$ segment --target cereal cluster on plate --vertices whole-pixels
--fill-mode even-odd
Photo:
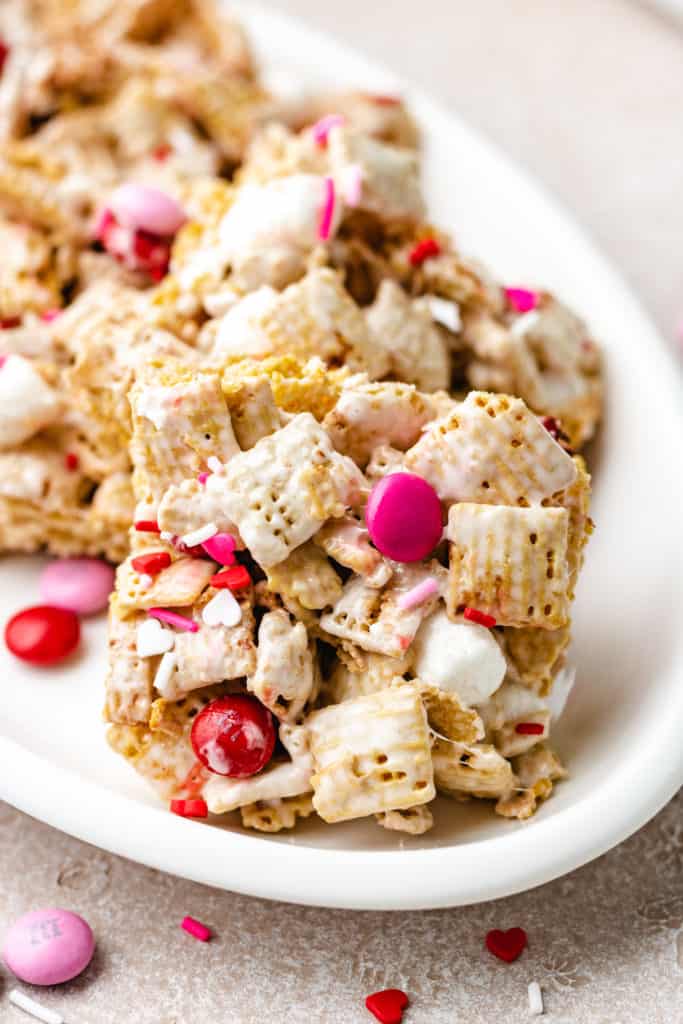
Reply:
[[[326,823],[373,815],[382,827],[418,834],[430,828],[435,794],[491,799],[502,816],[527,818],[565,772],[547,737],[574,680],[566,659],[571,603],[588,533],[589,476],[578,450],[594,433],[603,402],[600,354],[584,323],[547,291],[500,284],[428,220],[420,185],[418,136],[399,99],[360,92],[283,101],[261,86],[240,29],[204,0],[127,0],[72,3],[23,0],[0,12],[0,214],[6,254],[0,276],[0,550],[102,555],[119,564],[111,607],[106,699],[109,740],[180,814],[200,817],[240,810],[244,825],[274,832],[316,812]]]

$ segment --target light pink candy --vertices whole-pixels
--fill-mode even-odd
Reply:
[[[90,615],[105,609],[114,586],[114,569],[105,561],[94,558],[66,558],[50,562],[42,572],[39,583],[39,590],[42,600],[47,604],[71,610],[80,615]]]
[[[88,966],[94,953],[95,943],[92,931],[86,921],[75,913],[59,908],[47,908],[28,913],[17,920],[6,935],[2,956],[7,966],[20,980],[30,984],[45,986],[63,983],[77,976]]]
[[[157,607],[148,608],[148,615],[181,630],[191,632],[197,632],[199,628],[198,623],[191,619],[170,610]]]
[[[428,577],[410,590],[400,596],[397,601],[397,606],[403,610],[407,610],[418,606],[426,601],[431,597],[438,593],[439,587],[438,582],[435,577]]]
[[[380,552],[397,561],[404,562],[418,561],[429,555],[440,541],[442,534],[442,514],[440,501],[433,487],[421,477],[408,473],[394,473],[382,478],[372,489],[366,506],[366,522],[371,539]]]
[[[513,287],[503,289],[508,303],[515,311],[522,313],[526,313],[536,308],[539,301],[539,296],[537,292],[521,288]]]
[[[133,230],[140,229],[162,237],[172,237],[185,222],[187,218],[182,208],[176,200],[158,189],[143,185],[128,183],[118,187],[110,197],[109,206],[120,224]]]
[[[235,537],[228,533],[217,533],[202,544],[202,546],[209,556],[221,565],[234,565],[236,560],[234,553],[236,546],[236,542]]]
[[[312,132],[314,140],[316,144],[323,147],[327,145],[329,133],[334,127],[345,125],[346,121],[344,115],[332,113],[325,115],[316,122],[312,127]]]

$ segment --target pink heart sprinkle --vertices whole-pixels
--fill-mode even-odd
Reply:
[[[230,533],[217,533],[202,544],[203,548],[210,557],[220,564],[225,565],[234,565],[236,560],[234,552],[236,547],[236,540]]]
[[[537,292],[521,288],[513,287],[503,289],[509,306],[519,313],[525,313],[537,308],[539,301],[539,296]]]

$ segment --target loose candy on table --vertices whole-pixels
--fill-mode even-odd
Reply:
[[[379,551],[388,557],[401,562],[412,562],[421,560],[432,552],[442,538],[442,517],[441,504],[435,491],[427,481],[414,474],[399,472],[383,477],[373,488],[368,499],[366,510],[366,521],[370,537]]]
[[[14,989],[9,992],[8,998],[10,1002],[44,1024],[64,1024],[64,1018],[58,1012],[43,1006],[39,1003],[18,990]]]
[[[181,923],[182,928],[198,940],[204,942],[208,942],[211,937],[211,932],[209,928],[200,922],[190,916],[186,916]]]
[[[272,714],[259,700],[251,695],[235,694],[215,699],[203,708],[193,721],[190,737],[194,753],[201,764],[215,774],[236,778],[246,778],[259,772],[269,761],[274,750],[276,735]]]
[[[9,650],[17,657],[32,664],[44,666],[55,664],[69,656],[77,648],[80,638],[80,625],[76,614],[70,610],[47,605],[39,605],[22,610],[11,618],[5,628],[5,643]]]
[[[495,929],[488,932],[485,939],[487,949],[495,956],[509,963],[514,961],[521,955],[527,944],[527,936],[525,930],[516,926],[506,931]]]
[[[104,610],[107,606],[109,597],[114,587],[115,577],[114,569],[106,562],[100,559],[83,557],[58,559],[47,566],[41,575],[39,585],[40,595],[45,603],[56,607],[69,609],[81,615],[90,615]]]
[[[216,533],[207,540],[201,543],[204,550],[213,560],[222,565],[234,565],[235,561],[236,538],[231,534],[227,533]]]
[[[531,981],[528,986],[529,1011],[531,1015],[542,1015],[544,1012],[544,1008],[542,992],[539,983],[535,981]]]
[[[400,989],[387,989],[372,994],[366,997],[365,1004],[367,1009],[383,1024],[400,1024],[403,1017],[403,1012],[409,1003],[409,997]]]
[[[172,237],[188,219],[183,209],[173,197],[154,187],[131,183],[125,183],[117,188],[112,194],[109,200],[109,207],[120,224],[134,230],[140,230],[162,237]]]
[[[2,955],[7,967],[21,980],[29,984],[48,986],[64,983],[81,974],[91,961],[95,947],[94,935],[87,922],[77,914],[61,908],[47,908],[30,912],[19,918],[11,927],[5,938]]]

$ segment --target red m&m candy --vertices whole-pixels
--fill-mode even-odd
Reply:
[[[219,698],[208,704],[195,718],[191,732],[191,742],[198,760],[213,773],[234,778],[246,778],[259,772],[271,758],[275,743],[275,728],[271,712],[253,696],[237,694]]]
[[[33,664],[46,666],[54,664],[68,657],[77,648],[80,637],[80,627],[78,618],[73,611],[48,605],[40,605],[28,608],[16,614],[10,619],[5,628],[5,641],[8,648],[16,657]]]
[[[401,562],[419,561],[429,555],[440,541],[442,534],[442,513],[439,498],[432,486],[421,477],[413,474],[400,472],[383,477],[373,488],[369,497],[366,510],[366,521],[370,537],[378,550],[388,557]]]

